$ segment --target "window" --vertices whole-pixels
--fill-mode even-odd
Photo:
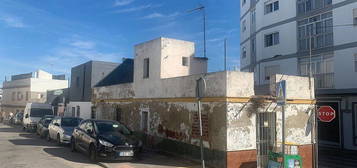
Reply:
[[[304,14],[313,10],[320,9],[330,6],[332,4],[332,0],[298,0],[297,2],[297,6],[298,14]]]
[[[244,46],[242,49],[242,58],[246,58],[246,48]]]
[[[279,1],[275,1],[275,2],[265,4],[265,14],[268,14],[275,11],[279,10]]]
[[[246,30],[246,20],[243,20],[242,23],[242,31],[245,32]]]
[[[242,7],[246,2],[246,0],[242,0]]]
[[[117,107],[116,110],[116,121],[119,121],[120,123],[121,119],[122,114],[121,116],[122,111],[121,108]]]
[[[354,57],[354,69],[356,73],[357,71],[357,54],[355,54]]]
[[[353,23],[356,27],[357,25],[357,8],[355,9],[353,9]]]
[[[333,54],[329,53],[326,53],[322,54],[314,55],[311,59],[311,65],[310,62],[310,58],[308,57],[303,58],[299,59],[299,67],[300,75],[305,76],[309,76],[310,74],[310,64],[311,66],[311,73],[315,79],[315,87],[318,88],[333,88],[334,86],[334,69],[333,58]]]
[[[16,92],[12,92],[12,101],[15,101],[16,99]]]
[[[145,132],[149,131],[148,130],[148,124],[149,124],[148,120],[149,116],[149,112],[147,111],[141,111],[141,130]]]
[[[303,19],[298,21],[298,39],[299,51],[303,51],[311,49],[316,49],[331,46],[333,45],[333,27],[332,12],[329,12]],[[310,46],[310,42],[311,40],[311,44]]]
[[[76,87],[79,88],[79,82],[80,84],[79,80],[79,76],[77,76],[76,79]]]
[[[86,127],[89,122],[90,121],[84,121],[86,122],[82,122],[79,126],[80,129],[85,130]]]
[[[96,117],[96,108],[97,107],[93,106],[91,108],[91,119],[95,119]]]
[[[256,21],[256,12],[254,8],[251,14],[251,25],[254,25],[255,25]],[[253,27],[254,27],[255,26],[253,26]]]
[[[279,73],[280,71],[280,66],[278,65],[273,65],[271,66],[266,66],[265,69],[265,80],[270,80],[271,76],[272,76]]]
[[[149,58],[145,58],[144,60],[143,73],[143,78],[149,78]]]
[[[279,44],[279,32],[275,32],[277,33],[273,33],[271,34],[265,35],[265,47],[268,47]]]
[[[24,100],[28,101],[29,99],[29,92],[27,90],[26,95],[26,99]]]
[[[72,117],[75,117],[75,107],[72,107]]]
[[[188,57],[182,57],[182,66],[188,66]]]
[[[80,117],[80,106],[77,106],[77,115],[75,116]]]
[[[21,92],[17,92],[17,99],[18,101],[22,101],[23,97],[23,94]]]

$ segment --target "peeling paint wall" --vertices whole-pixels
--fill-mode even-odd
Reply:
[[[131,129],[135,131],[142,131],[140,123],[141,119],[140,113],[141,109],[145,108],[145,110],[149,111],[149,128],[146,134],[150,135],[182,142],[199,146],[199,139],[197,136],[193,136],[192,129],[193,123],[195,122],[194,115],[197,115],[197,103],[176,102],[174,103],[169,102],[143,101],[139,102],[124,103],[120,102],[112,103],[103,103],[101,102],[96,104],[96,110],[101,112],[101,118],[114,120],[116,119],[115,110],[116,108],[120,108],[121,112],[121,122],[127,125]],[[208,137],[204,142],[206,148],[225,151],[226,147],[226,119],[224,114],[226,113],[226,103],[202,103],[202,111],[203,115],[208,115],[207,119],[208,127]],[[152,142],[157,143],[161,142]]]
[[[263,112],[276,113],[276,141],[281,142],[281,107],[276,107],[275,98],[270,95],[263,97],[256,97],[254,91],[254,84],[253,73],[230,71],[218,72],[161,79],[160,75],[173,76],[172,72],[162,73],[162,50],[163,45],[168,48],[172,43],[161,39],[156,39],[145,45],[136,45],[135,67],[141,67],[145,57],[153,58],[150,62],[157,60],[151,67],[155,67],[150,73],[149,79],[142,77],[142,67],[134,73],[134,83],[94,88],[92,101],[95,107],[97,118],[104,119],[119,120],[134,131],[144,133],[146,144],[152,147],[159,147],[168,141],[175,143],[181,143],[175,147],[192,148],[198,148],[200,142],[198,132],[198,109],[195,97],[196,80],[203,76],[206,80],[206,91],[204,96],[206,99],[202,101],[203,138],[205,147],[213,153],[213,160],[218,160],[220,167],[225,167],[227,152],[248,151],[254,153],[257,148],[257,114]],[[286,106],[286,141],[300,145],[311,144],[311,109],[314,105],[301,101],[297,103],[290,102]],[[278,75],[272,79],[270,90],[271,95],[275,93],[275,83],[281,79],[287,80],[287,99],[310,100],[314,98],[314,93],[309,91],[311,82],[306,77],[286,76]],[[175,149],[174,153],[179,150],[192,154],[196,151],[192,150]],[[147,114],[149,122],[144,122]],[[193,46],[188,43],[184,45]],[[192,52],[192,47],[188,53]]]
[[[227,151],[247,150],[256,149],[256,126],[255,115],[251,115],[249,111],[247,106],[251,106],[251,103],[228,103],[227,106]]]

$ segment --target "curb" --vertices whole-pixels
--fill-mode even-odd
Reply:
[[[100,162],[99,162],[96,164],[104,168],[109,168],[111,167],[106,164],[107,163]]]

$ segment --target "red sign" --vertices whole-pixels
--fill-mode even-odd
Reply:
[[[319,117],[320,121],[325,122],[330,122],[335,119],[336,115],[336,113],[334,109],[332,107],[328,106],[321,106],[318,110],[318,119]]]

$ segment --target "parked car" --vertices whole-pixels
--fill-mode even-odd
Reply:
[[[142,149],[142,141],[138,138],[124,125],[116,121],[106,120],[94,120],[90,119],[82,121],[80,125],[74,129],[71,139],[71,149],[73,152],[78,150],[85,153],[89,155],[91,160],[95,161],[98,158],[112,160],[128,159],[132,159],[139,154]]]
[[[14,124],[20,125],[21,123],[22,125],[23,118],[23,114],[25,113],[21,112],[19,112],[15,114],[14,120]]]
[[[23,122],[23,129],[26,130],[36,130],[36,127],[38,122],[43,116],[48,115],[53,115],[53,110],[51,105],[50,104],[38,103],[27,103],[24,111]]]
[[[36,131],[37,133],[41,138],[46,137],[47,137],[48,131],[48,127],[50,123],[55,116],[51,115],[47,115],[43,117],[42,118],[38,123],[37,125],[37,129]]]
[[[71,136],[73,131],[75,127],[77,127],[82,120],[81,118],[73,117],[63,117],[59,116],[54,118],[53,119],[49,125],[48,128],[49,133],[47,135],[47,139],[48,141],[53,140],[57,140],[55,141],[59,144],[65,143],[63,144],[69,144],[70,142]]]

